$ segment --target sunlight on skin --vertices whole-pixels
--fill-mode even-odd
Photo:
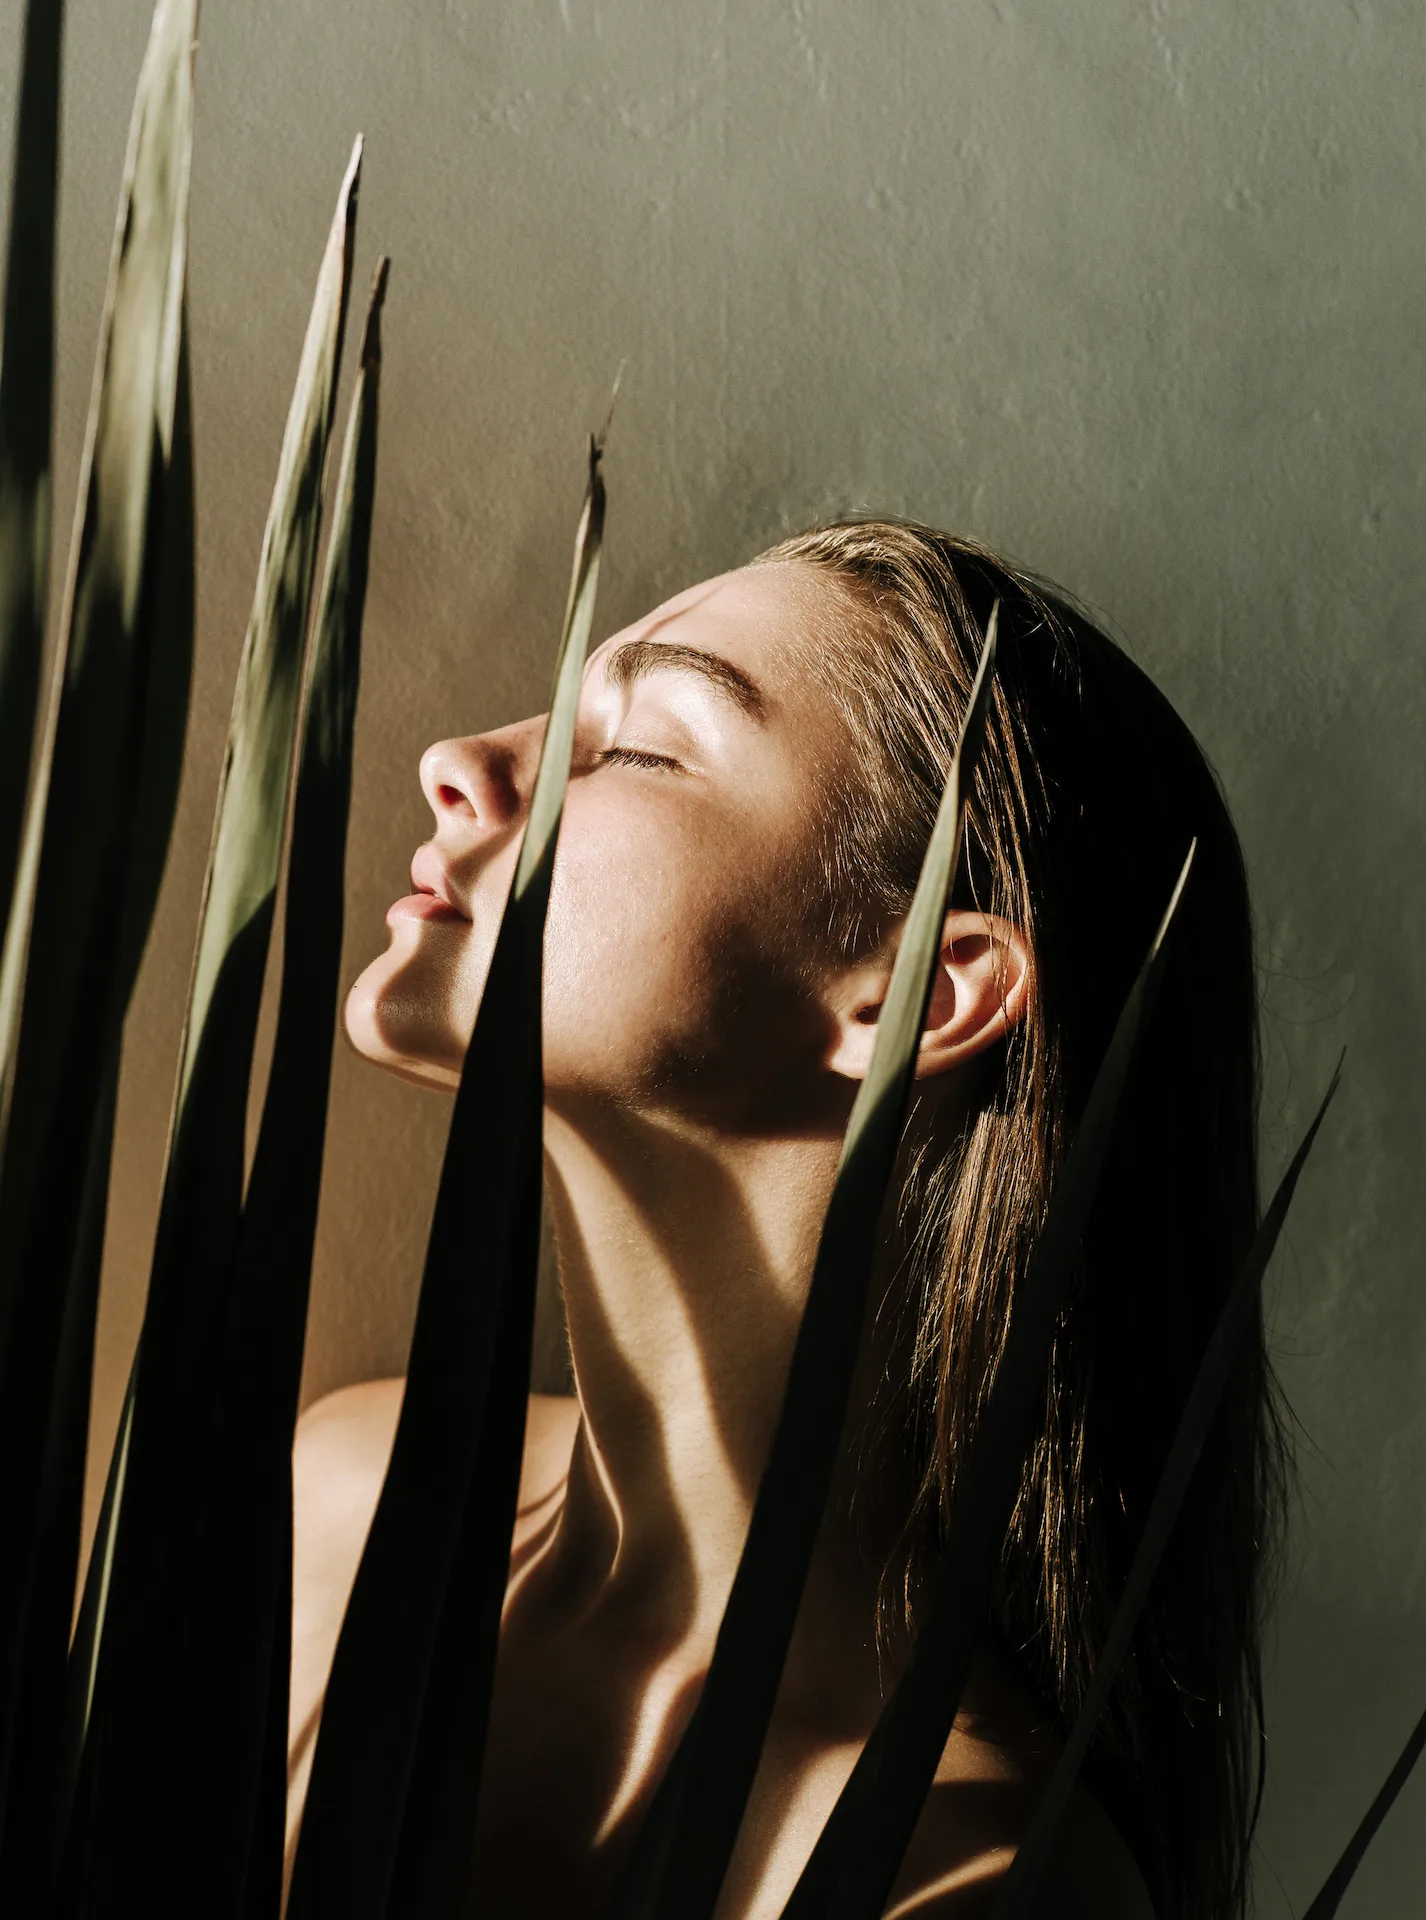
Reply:
[[[669,1722],[686,1692],[688,1678],[686,1656],[675,1654],[653,1667],[646,1678],[629,1747],[625,1770],[614,1791],[607,1814],[592,1840],[595,1849],[603,1848],[644,1792],[654,1771],[668,1751],[667,1738]]]
[[[1015,1848],[1006,1846],[992,1849],[974,1863],[941,1876],[932,1883],[887,1909],[885,1920],[929,1920],[944,1909],[942,1905],[950,1896],[968,1893],[991,1884],[1007,1871],[1014,1857]]]
[[[895,941],[848,963],[829,954],[815,796],[848,752],[843,720],[812,663],[820,626],[842,612],[798,567],[758,566],[692,588],[595,650],[586,673],[544,943],[545,1177],[561,1271],[578,1399],[564,1418],[550,1401],[532,1415],[502,1639],[476,1861],[488,1910],[558,1911],[578,1920],[600,1893],[706,1672],[773,1430],[856,1083],[867,1068]],[[436,829],[412,862],[412,891],[388,911],[389,944],[351,988],[345,1022],[356,1049],[405,1077],[448,1090],[456,1085],[515,863],[545,726],[538,718],[429,748],[419,770]],[[775,1920],[880,1706],[888,1679],[872,1628],[888,1515],[847,1505],[850,1459],[823,1528],[718,1920]],[[1002,922],[950,913],[917,1073],[944,1089],[955,1067],[997,1041],[1024,1000],[1028,950]],[[927,1914],[1001,1870],[1003,1826],[932,1818],[897,1915]],[[341,1606],[324,1605],[293,1716],[306,1729],[319,1702]],[[364,1531],[342,1515],[313,1589],[345,1598]],[[978,1672],[1012,1740],[1034,1722],[1015,1685]],[[954,1740],[956,1780],[987,1781],[992,1745]],[[323,1505],[322,1476],[307,1474],[299,1500]]]
[[[746,1525],[745,1463],[737,1461],[725,1442],[700,1331],[672,1265],[648,1256],[646,1218],[637,1193],[557,1114],[547,1122],[547,1144],[562,1168],[562,1183],[574,1182],[585,1194],[584,1216],[600,1222],[596,1241],[581,1233],[564,1277],[572,1313],[585,1338],[574,1337],[576,1357],[593,1343],[581,1310],[594,1271],[599,1272],[599,1339],[608,1343],[626,1376],[659,1382],[655,1412],[658,1448],[667,1464],[676,1523],[693,1552],[694,1614],[682,1643],[648,1669],[623,1767],[593,1844],[602,1847],[648,1788],[651,1775],[667,1756],[673,1716],[697,1670],[689,1651],[711,1646],[727,1595],[727,1554],[703,1551],[712,1515],[724,1518],[714,1538],[741,1534]],[[617,1413],[599,1420],[598,1364],[586,1367],[583,1391],[595,1400],[595,1418],[585,1424],[588,1454],[618,1528],[613,1556],[602,1586],[605,1599],[647,1579],[646,1555],[631,1557],[619,1485],[600,1444],[599,1429],[618,1429]],[[597,1186],[602,1204],[591,1208],[588,1197]]]

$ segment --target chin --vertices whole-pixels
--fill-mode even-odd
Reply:
[[[343,1018],[346,1034],[355,1051],[378,1066],[418,1084],[443,1091],[454,1091],[459,1083],[465,1048],[426,1010],[402,982],[402,968],[392,972],[390,953],[372,962],[353,984],[344,1003]]]

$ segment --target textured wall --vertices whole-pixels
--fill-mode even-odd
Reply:
[[[1262,1911],[1299,1909],[1426,1698],[1426,1328],[1420,1265],[1426,997],[1423,993],[1421,516],[1426,447],[1421,227],[1426,46],[1409,0],[1000,0],[680,0],[210,1],[202,29],[192,263],[201,555],[201,654],[189,781],[164,909],[129,1031],[97,1416],[108,1430],[134,1332],[220,743],[287,396],[327,217],[353,131],[368,134],[359,284],[379,246],[393,253],[384,446],[350,869],[349,966],[372,950],[425,818],[413,766],[429,737],[504,721],[542,704],[581,482],[581,445],[621,357],[629,361],[614,443],[604,629],[829,508],[877,506],[984,533],[1100,607],[1189,718],[1222,772],[1249,847],[1260,916],[1269,1063],[1268,1167],[1276,1167],[1344,1043],[1349,1073],[1274,1281],[1276,1348],[1302,1427],[1302,1514],[1271,1699],[1276,1770],[1263,1841]],[[309,1389],[399,1367],[445,1118],[444,1102],[389,1081],[341,1056],[317,1278]],[[63,241],[61,500],[72,477],[127,115],[148,0],[72,0]],[[1418,1913],[1426,1840],[1426,1769],[1364,1872],[1351,1911],[1386,1920]],[[4,0],[0,87],[12,88],[17,0]]]

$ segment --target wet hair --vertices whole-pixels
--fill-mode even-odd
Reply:
[[[897,1426],[914,1490],[891,1588],[913,1623],[961,1462],[995,1369],[1011,1301],[1114,1022],[1196,835],[1197,855],[1049,1362],[1041,1411],[1003,1550],[991,1629],[1062,1725],[1073,1722],[1106,1635],[1193,1374],[1257,1224],[1258,1017],[1251,921],[1242,850],[1213,773],[1192,735],[1148,677],[1067,598],[972,541],[903,522],[859,519],[814,529],[773,547],[757,564],[797,566],[836,591],[815,596],[814,656],[844,715],[853,749],[825,808],[823,851],[831,940],[846,958],[872,947],[909,906],[994,599],[1000,599],[998,670],[988,737],[968,810],[967,855],[956,901],[1003,917],[1027,937],[1033,961],[1028,1012],[998,1049],[971,1101],[914,1118],[894,1233],[910,1327]],[[1261,1616],[1282,1504],[1285,1451],[1260,1319],[1249,1330],[1087,1765],[1089,1782],[1137,1857],[1160,1920],[1229,1920],[1246,1912],[1249,1849],[1262,1789]]]

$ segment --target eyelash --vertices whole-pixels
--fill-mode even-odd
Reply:
[[[613,762],[649,770],[664,770],[681,771],[680,763],[671,757],[633,748],[615,746],[601,751],[597,756],[601,764]]]

